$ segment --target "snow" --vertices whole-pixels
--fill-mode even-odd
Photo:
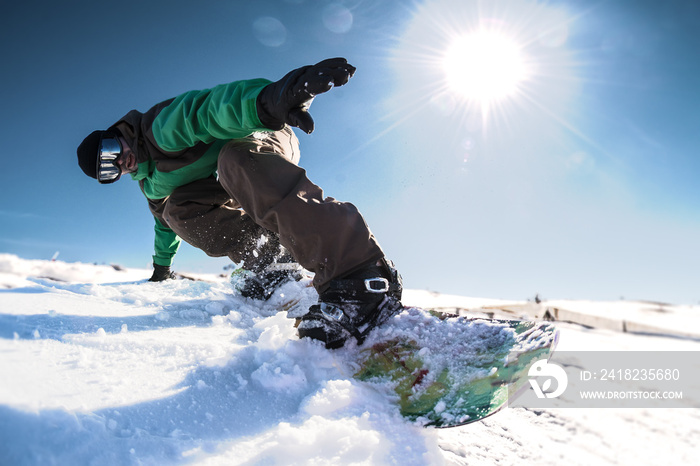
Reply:
[[[325,350],[320,343],[297,339],[291,317],[316,299],[307,282],[286,285],[266,304],[234,296],[225,278],[203,275],[204,281],[179,280],[149,284],[150,271],[100,265],[28,260],[0,253],[0,465],[91,464],[165,465],[170,464],[230,465],[235,464],[550,464],[633,464],[692,463],[696,458],[695,442],[699,434],[700,412],[696,409],[536,409],[510,408],[480,422],[453,429],[425,428],[403,419],[376,389],[348,377],[349,365],[342,352]],[[699,307],[653,303],[546,302],[538,305],[406,290],[404,304],[479,313],[493,313],[498,305],[507,309],[506,315],[531,314],[555,308],[572,319],[590,315],[595,328],[560,322],[559,350],[700,350],[700,339],[681,335],[697,327]],[[654,332],[630,333],[632,327],[614,328],[610,322],[643,324]],[[277,312],[278,306],[293,296],[299,301],[286,312]]]

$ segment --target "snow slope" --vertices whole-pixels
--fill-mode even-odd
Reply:
[[[314,342],[297,339],[287,312],[276,312],[275,305],[293,295],[301,297],[301,307],[317,299],[312,288],[288,283],[267,305],[232,296],[227,281],[210,275],[205,281],[182,280],[156,284],[147,282],[147,270],[118,270],[110,266],[27,260],[0,253],[0,465],[160,464],[404,464],[635,464],[690,463],[697,458],[694,442],[699,438],[700,414],[696,409],[585,410],[581,409],[535,410],[513,407],[481,422],[459,428],[442,430],[421,427],[405,421],[377,392],[343,375],[347,370],[341,357]],[[571,350],[700,350],[698,339],[642,335],[561,323],[560,349]],[[448,297],[408,290],[405,304],[464,309],[513,304],[487,299]],[[600,303],[556,303],[581,312],[600,313]],[[668,314],[698,315],[698,307],[664,306]],[[629,303],[623,303],[627,319],[634,312]]]

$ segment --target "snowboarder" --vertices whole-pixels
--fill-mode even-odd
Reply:
[[[299,165],[299,143],[290,126],[296,127],[309,134],[315,125],[307,109],[316,95],[347,83],[356,70],[343,58],[334,58],[293,70],[278,81],[255,79],[238,81],[204,90],[193,90],[158,104],[143,114],[133,109],[108,129],[91,132],[77,148],[80,169],[103,184],[115,182],[125,173],[138,182],[155,219],[154,270],[151,282],[174,278],[170,267],[182,239],[212,256],[227,256],[241,268],[234,272],[243,278],[241,294],[265,300],[273,288],[291,277],[292,271],[282,266],[292,260],[315,274],[313,284],[319,294],[319,303],[312,306],[298,327],[299,335],[323,341],[328,348],[340,348],[351,335],[361,341],[370,330],[401,309],[402,281],[354,205],[324,196],[322,189],[310,181]]]

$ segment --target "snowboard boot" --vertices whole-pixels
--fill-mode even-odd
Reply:
[[[391,262],[382,259],[374,265],[362,269],[347,276],[331,281],[328,289],[319,295],[319,303],[311,306],[308,313],[301,317],[298,327],[299,338],[309,337],[324,342],[327,349],[341,348],[349,338],[354,337],[360,345],[370,331],[383,323],[403,309],[401,302],[402,286],[402,279]]]
[[[274,262],[268,265],[263,269],[257,272],[243,268],[239,268],[233,271],[230,278],[230,281],[236,293],[244,297],[259,300],[267,300],[272,296],[276,289],[285,283],[291,281],[300,281],[304,276],[304,270],[293,258],[290,254],[285,251],[280,257],[276,258]]]

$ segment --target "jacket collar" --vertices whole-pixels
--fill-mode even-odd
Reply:
[[[150,160],[148,153],[143,146],[141,130],[141,119],[143,115],[142,113],[136,110],[132,110],[110,127],[110,129],[115,129],[119,131],[131,148],[139,164]]]
[[[143,144],[140,133],[142,113],[136,110],[132,110],[109,128],[115,129],[119,132],[129,145],[136,158],[138,164],[138,168],[136,172],[131,174],[132,179],[139,180],[146,178],[153,170],[154,164]]]

